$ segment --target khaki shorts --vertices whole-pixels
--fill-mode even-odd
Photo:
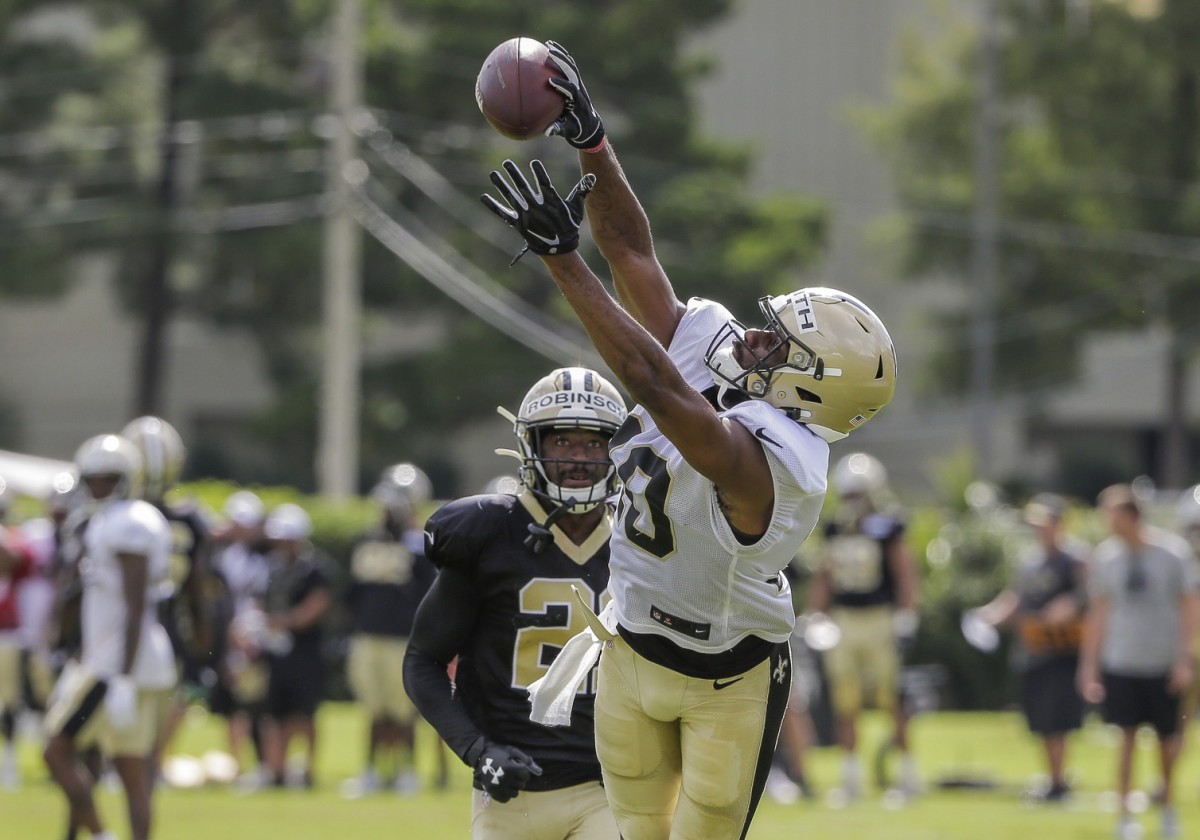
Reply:
[[[348,665],[348,679],[352,692],[372,718],[387,717],[401,723],[412,723],[418,714],[405,690],[403,680],[403,662],[407,644],[404,638],[363,634],[352,637]]]
[[[33,700],[39,709],[46,709],[55,681],[55,676],[53,668],[48,658],[44,655],[32,654],[27,657],[25,665]]]
[[[891,606],[832,609],[829,614],[841,632],[839,644],[826,653],[824,660],[834,711],[839,715],[855,716],[866,704],[882,710],[890,710],[895,706],[900,668],[899,655],[894,636]]]
[[[137,721],[127,729],[115,729],[108,724],[104,704],[105,685],[85,668],[72,662],[64,670],[52,693],[51,704],[45,719],[47,734],[52,737],[59,735],[69,737],[80,748],[96,745],[108,756],[150,756],[165,719],[171,693],[171,689],[138,689]]]
[[[590,782],[558,790],[533,792],[523,790],[513,799],[501,804],[477,790],[472,791],[472,840],[562,840],[568,836],[573,840],[620,840],[617,825],[609,809],[604,790],[598,782]]]
[[[21,649],[14,633],[12,638],[0,637],[0,708],[8,710],[15,710],[22,705],[23,688],[22,684]]]

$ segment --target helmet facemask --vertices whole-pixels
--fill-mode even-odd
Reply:
[[[615,467],[605,451],[604,459],[581,459],[575,458],[553,459],[545,454],[545,439],[557,432],[579,430],[595,432],[607,439],[611,438],[614,431],[580,423],[574,425],[556,423],[548,426],[527,426],[524,436],[528,442],[522,441],[522,449],[528,451],[522,462],[522,479],[526,485],[542,491],[555,502],[566,506],[568,514],[584,513],[596,507],[615,491]],[[553,482],[550,473],[555,472],[559,477],[577,470],[586,470],[590,476],[601,476],[589,486],[569,487]]]
[[[617,489],[615,468],[606,452],[603,459],[590,460],[575,458],[551,460],[546,457],[544,444],[545,436],[561,430],[591,431],[610,439],[627,417],[625,404],[618,391],[606,380],[594,371],[576,367],[556,370],[537,382],[526,395],[516,416],[500,408],[501,414],[512,420],[519,452],[499,451],[517,456],[521,462],[520,476],[522,483],[536,493],[561,506],[566,514],[586,513],[600,504]],[[548,469],[551,464],[586,467],[598,479],[588,486],[568,487],[551,480],[551,472],[560,473],[561,467]]]

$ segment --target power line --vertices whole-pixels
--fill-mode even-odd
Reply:
[[[365,229],[385,247],[445,294],[475,315],[523,345],[559,365],[576,364],[605,369],[602,361],[591,347],[553,331],[540,313],[489,279],[451,246],[406,211],[397,210],[398,220],[386,213],[360,188],[355,191],[352,212]]]

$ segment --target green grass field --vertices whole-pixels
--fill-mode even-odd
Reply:
[[[749,836],[754,840],[870,838],[874,840],[1024,840],[1028,838],[1095,840],[1112,837],[1112,781],[1115,758],[1113,734],[1097,723],[1090,726],[1071,743],[1071,763],[1078,792],[1070,804],[1058,807],[1025,805],[1018,794],[1041,768],[1036,746],[1015,714],[939,713],[918,718],[913,725],[914,744],[928,792],[908,805],[890,808],[877,793],[847,807],[833,807],[828,797],[786,806],[764,800]],[[161,791],[157,796],[156,837],[162,840],[353,840],[384,838],[402,840],[469,838],[469,772],[453,758],[450,789],[441,792],[428,789],[411,799],[385,793],[352,800],[341,796],[342,782],[359,772],[366,725],[354,705],[328,703],[321,712],[319,772],[315,791],[284,790],[243,793],[223,786]],[[26,783],[18,791],[0,791],[0,840],[53,840],[62,836],[66,806],[41,767],[38,743],[25,739],[20,759]],[[1180,770],[1177,795],[1185,837],[1200,833],[1200,735],[1193,730]],[[197,710],[185,722],[172,751],[197,756],[223,746],[220,723]],[[833,749],[816,749],[810,755],[811,774],[824,794],[839,783],[840,758]],[[998,786],[990,790],[938,790],[936,781],[951,774],[991,778]],[[99,796],[103,815],[123,837],[124,817],[120,794],[105,790]],[[1152,740],[1147,740],[1138,756],[1138,784],[1151,789],[1156,780]],[[431,732],[425,729],[420,744],[422,774],[427,783],[433,777]],[[885,733],[882,718],[867,718],[863,744],[878,744]],[[1143,814],[1147,838],[1157,836],[1157,813]]]

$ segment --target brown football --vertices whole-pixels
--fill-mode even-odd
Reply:
[[[516,37],[501,43],[486,58],[478,75],[475,90],[478,107],[490,124],[504,136],[519,140],[528,139],[541,134],[562,115],[564,98],[547,83],[550,78],[561,74],[550,60],[546,45],[534,38]]]

